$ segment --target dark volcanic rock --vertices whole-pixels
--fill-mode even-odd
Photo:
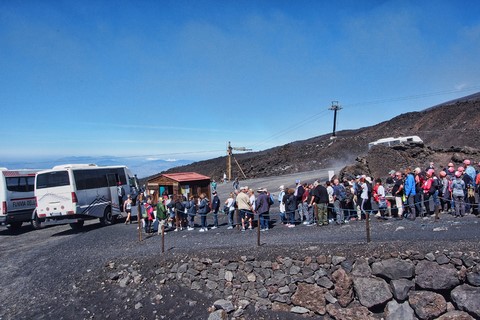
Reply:
[[[419,262],[416,266],[415,272],[417,273],[416,280],[416,284],[422,288],[427,289],[438,290],[451,289],[460,283],[457,270],[451,265],[440,265],[436,262],[424,261]]]

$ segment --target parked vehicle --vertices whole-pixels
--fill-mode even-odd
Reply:
[[[36,205],[34,193],[34,187],[35,175],[39,170],[27,169],[9,170],[6,168],[0,168],[0,224],[7,224],[12,229],[17,229],[21,227],[24,222],[30,222],[32,214],[35,209]]]
[[[135,198],[138,188],[138,181],[126,166],[98,166],[94,164],[68,164],[53,167],[53,169],[45,170],[38,173],[35,180],[35,195],[37,202],[36,212],[32,218],[36,223],[47,224],[64,224],[69,223],[73,229],[80,228],[84,225],[84,220],[98,218],[103,225],[113,224],[121,215],[123,210],[119,193],[119,188],[123,188],[125,196],[124,201],[129,193]]]
[[[400,137],[394,138],[395,137],[383,138],[369,143],[368,146],[369,149],[374,146],[377,145],[392,146],[407,143],[423,143],[423,141],[420,137],[416,136],[408,136],[404,137]]]

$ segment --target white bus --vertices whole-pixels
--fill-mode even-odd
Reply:
[[[35,195],[37,203],[36,212],[33,219],[37,223],[46,224],[64,224],[69,223],[72,229],[81,228],[87,219],[99,218],[102,225],[108,225],[114,223],[123,210],[121,206],[118,188],[123,188],[124,194],[123,200],[127,200],[127,195],[131,194],[134,200],[138,189],[138,181],[126,166],[98,166],[94,164],[69,164],[52,167],[53,169],[38,172],[35,181]]]
[[[35,173],[41,170],[26,169],[10,170],[6,168],[0,168],[0,224],[7,224],[12,229],[16,229],[20,228],[23,222],[30,222],[31,220],[32,214],[36,206],[34,191]]]
[[[416,136],[408,136],[404,137],[400,137],[394,138],[395,137],[383,138],[369,143],[368,146],[369,149],[376,145],[381,145],[391,147],[389,146],[393,146],[405,143],[423,143],[422,139],[420,137]]]

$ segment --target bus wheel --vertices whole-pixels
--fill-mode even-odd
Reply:
[[[35,213],[34,217],[31,221],[31,223],[32,227],[36,230],[38,230],[42,228],[41,222],[36,213]]]
[[[17,230],[21,228],[22,224],[22,222],[18,222],[19,221],[15,222],[12,222],[10,223],[8,228],[11,230]]]
[[[80,220],[75,223],[71,223],[69,224],[72,230],[78,230],[82,228],[84,224],[84,220]]]
[[[104,226],[110,225],[113,224],[115,218],[113,215],[110,207],[107,207],[104,212],[104,216],[101,218],[100,219],[100,223]]]

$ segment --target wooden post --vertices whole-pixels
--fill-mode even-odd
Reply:
[[[238,208],[235,208],[234,219],[234,224],[237,224],[236,229],[238,229],[238,231],[241,227],[241,223],[238,222],[240,222]]]
[[[260,246],[261,245],[260,236],[260,215],[258,215],[257,222],[257,246]]]
[[[141,201],[141,196],[137,196],[136,203],[137,210],[137,214],[138,238],[140,243],[142,240],[142,229],[141,216],[142,218],[141,210],[142,206]]]
[[[165,228],[164,224],[162,224],[161,229],[162,246],[162,253],[166,252],[165,251]]]
[[[143,241],[142,240],[142,223],[141,219],[138,219],[138,230],[139,242]]]

